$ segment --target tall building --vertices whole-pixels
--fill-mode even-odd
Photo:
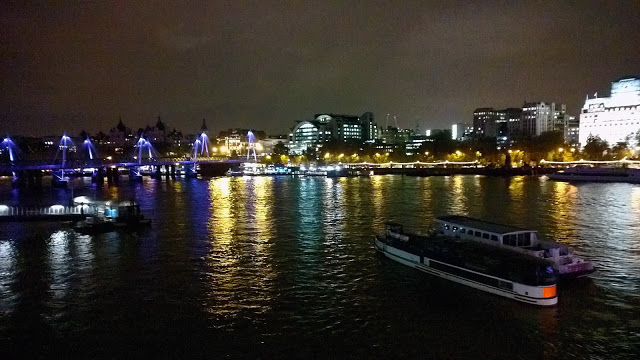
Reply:
[[[375,122],[373,113],[369,112],[365,112],[360,118],[362,129],[362,140],[371,142],[378,138],[378,130],[377,126]]]
[[[566,112],[566,104],[538,102],[525,102],[522,109],[522,113],[520,123],[520,131],[525,134],[534,135],[539,135],[543,132],[550,131],[563,131]]]
[[[496,124],[499,118],[498,111],[492,108],[479,108],[474,111],[473,124],[473,130],[474,136],[479,137],[495,137],[497,132]]]
[[[572,145],[579,145],[579,122],[575,116],[566,116],[564,128],[564,140],[567,144]]]
[[[628,136],[635,134],[640,130],[640,76],[622,78],[612,83],[610,97],[597,97],[597,92],[594,98],[587,97],[584,105],[581,111],[579,122],[579,142],[581,146],[585,145],[587,140],[590,135],[598,136],[612,145],[626,140]],[[636,145],[635,140],[631,145]]]
[[[479,108],[474,111],[473,135],[477,137],[494,137],[505,136],[521,130],[521,117],[522,109],[518,108],[509,108],[501,110],[496,110],[492,108]]]

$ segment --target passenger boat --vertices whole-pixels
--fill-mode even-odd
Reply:
[[[560,170],[555,173],[548,175],[549,179],[558,181],[579,182],[617,182],[640,183],[640,169],[624,167],[594,167],[587,165],[577,165],[575,166]]]
[[[553,268],[561,278],[574,278],[588,275],[596,270],[592,262],[581,258],[576,255],[571,247],[549,241],[538,240],[537,231],[489,222],[464,216],[449,215],[438,217],[435,220],[438,225],[438,232],[443,235],[486,244],[506,249],[533,257],[547,259],[553,262]]]
[[[389,258],[403,264],[433,275],[483,291],[526,303],[543,306],[551,306],[557,304],[557,279],[549,261],[498,249],[487,245],[439,235],[427,236],[405,233],[401,224],[387,223],[385,235],[375,236],[374,244],[375,248]]]

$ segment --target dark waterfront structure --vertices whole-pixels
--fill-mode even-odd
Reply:
[[[637,220],[640,215],[640,187],[629,184],[570,184],[533,176],[513,177],[457,176],[415,177],[390,175],[359,178],[228,177],[164,181],[148,178],[131,185],[124,177],[119,187],[93,187],[89,179],[70,179],[76,194],[104,200],[135,198],[154,226],[134,233],[120,232],[83,236],[57,223],[1,223],[0,230],[0,354],[4,358],[124,358],[139,357],[322,358],[365,357],[398,358],[600,358],[635,359],[638,347],[640,259],[632,249],[638,248]],[[382,231],[386,220],[396,219],[418,232],[427,232],[435,216],[449,213],[466,214],[491,221],[538,228],[540,235],[573,247],[580,254],[595,260],[600,270],[583,281],[558,286],[559,305],[550,309],[534,308],[423,274],[379,256],[372,247],[372,235]],[[0,178],[0,204],[29,206],[41,202],[50,204],[68,201],[69,191],[45,188],[40,193],[11,188],[10,179]]]

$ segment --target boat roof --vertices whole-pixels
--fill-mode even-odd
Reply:
[[[505,234],[509,233],[526,231],[529,232],[536,232],[535,230],[523,228],[491,222],[481,220],[459,215],[446,215],[435,218],[438,220],[444,221],[456,224],[461,226],[474,228],[475,229],[501,234]]]

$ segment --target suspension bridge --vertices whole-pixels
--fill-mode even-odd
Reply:
[[[58,144],[55,159],[51,162],[39,162],[21,161],[18,156],[17,145],[7,136],[0,144],[0,152],[4,156],[0,161],[0,173],[12,174],[14,186],[36,186],[41,183],[44,174],[51,174],[53,187],[66,187],[70,176],[91,176],[93,181],[97,183],[103,183],[106,178],[109,183],[118,182],[118,178],[123,172],[128,175],[130,181],[141,181],[143,176],[150,176],[158,178],[163,176],[172,177],[179,176],[194,177],[202,171],[203,165],[212,169],[208,175],[220,175],[230,167],[242,161],[233,159],[212,159],[209,152],[209,138],[204,132],[194,140],[193,149],[190,157],[160,157],[153,147],[150,141],[141,135],[134,147],[135,152],[131,157],[111,161],[111,157],[103,158],[99,157],[95,147],[89,138],[85,139],[80,147],[76,147],[71,138],[64,133]],[[77,149],[73,158],[69,157],[72,147]]]

